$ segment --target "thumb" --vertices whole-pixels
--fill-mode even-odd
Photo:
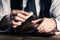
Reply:
[[[39,23],[44,19],[36,19],[38,20],[33,20],[32,23],[35,24]]]

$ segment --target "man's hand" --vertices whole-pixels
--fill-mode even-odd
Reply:
[[[56,28],[56,23],[54,19],[52,18],[41,18],[43,19],[39,19],[32,21],[33,24],[37,24],[38,22],[42,21],[42,22],[37,28],[38,31],[42,33],[44,33],[42,32],[48,33],[52,31]]]
[[[10,22],[14,28],[15,28],[20,25],[22,25],[23,21],[24,23],[26,19],[27,20],[32,14],[31,13],[20,10],[13,10],[11,14],[10,20],[12,21]]]

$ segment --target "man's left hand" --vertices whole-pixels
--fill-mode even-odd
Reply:
[[[39,26],[37,28],[38,31],[43,33],[44,32],[48,33],[52,31],[56,28],[56,23],[54,19],[52,18],[44,18],[40,19],[34,20],[32,22],[33,24],[37,24],[38,22],[42,21],[40,25],[39,23]]]

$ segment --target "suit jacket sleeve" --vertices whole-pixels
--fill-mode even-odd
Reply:
[[[1,21],[5,15],[11,14],[9,13],[11,12],[10,5],[10,0],[0,0],[0,27],[1,27],[1,22],[3,24],[5,23],[2,22]],[[4,27],[4,28],[0,28],[0,34],[2,32],[6,32],[11,28],[7,27]],[[2,31],[2,29],[3,29],[3,30]]]

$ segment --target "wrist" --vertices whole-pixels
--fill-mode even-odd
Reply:
[[[50,18],[54,20],[55,24],[55,28],[57,31],[57,23],[55,19],[54,18]]]

